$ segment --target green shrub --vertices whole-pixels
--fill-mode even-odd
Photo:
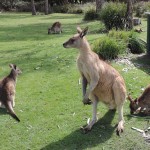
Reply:
[[[110,3],[105,3],[100,12],[100,18],[104,23],[107,29],[107,30],[111,30],[113,28],[117,29],[115,30],[120,29],[124,29],[125,25],[125,20],[124,22],[126,13],[127,8],[126,10],[126,5],[123,3],[118,3],[108,2]]]
[[[76,14],[80,14],[83,13],[83,9],[82,9],[81,5],[77,4],[71,4],[68,10],[68,13]]]
[[[97,14],[95,9],[91,8],[92,9],[87,10],[84,15],[84,19],[82,19],[86,21],[98,19],[98,14]]]
[[[113,30],[109,32],[108,36],[111,38],[116,39],[119,43],[121,40],[122,44],[123,42],[125,46],[126,44],[126,48],[128,48],[131,53],[136,54],[144,53],[146,49],[146,43],[140,39],[139,40],[138,34],[137,34],[133,31],[117,31]]]
[[[145,16],[144,12],[149,11],[150,11],[150,2],[138,2],[140,3],[135,3],[133,8],[134,8],[135,15],[138,17],[142,17]]]
[[[62,6],[53,6],[53,12],[56,13],[68,13],[69,7],[69,5],[64,5]]]
[[[85,12],[89,10],[90,9],[94,9],[95,7],[95,3],[87,3],[83,4],[82,5],[80,4],[69,4],[62,6],[55,5],[51,8],[53,8],[53,12],[56,13],[67,13],[80,14]]]
[[[136,54],[144,53],[146,50],[146,44],[143,40],[139,39],[136,35],[133,34],[133,35],[129,37],[128,46],[129,50],[130,48],[131,53]]]
[[[30,7],[31,4],[29,2],[19,1],[16,3],[16,10],[19,12],[30,12],[31,10],[31,5]]]
[[[111,30],[110,32],[109,30],[108,36],[116,39],[120,41],[121,40],[124,42],[128,43],[129,37],[133,35],[131,34],[135,33],[132,31],[128,31],[120,30],[122,31]]]
[[[104,37],[102,37],[95,41],[94,46],[93,44],[93,49],[98,55],[104,59],[112,59],[117,58],[119,54],[121,54],[125,52],[125,48],[126,49],[124,44],[120,42],[116,42],[118,41],[112,38],[110,38],[106,36]]]

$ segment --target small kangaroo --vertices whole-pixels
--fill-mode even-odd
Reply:
[[[130,102],[130,106],[129,104],[130,109],[130,113],[133,114],[139,112],[139,113],[142,112],[146,115],[150,115],[150,85],[148,86],[147,87],[139,98],[137,98],[134,100],[132,99],[130,95],[128,95],[128,99]]]
[[[0,105],[1,107],[5,107],[8,111],[11,116],[17,121],[20,122],[20,120],[16,115],[13,109],[13,108],[15,105],[15,90],[17,78],[18,75],[22,73],[20,69],[14,64],[10,64],[11,71],[9,75],[0,81]]]
[[[56,22],[51,26],[53,27],[48,28],[48,34],[55,33],[56,34],[57,33],[61,34],[59,33],[62,33],[61,23],[60,22]]]
[[[118,136],[122,131],[123,133],[124,125],[123,127],[124,122],[123,115],[123,105],[125,101],[126,95],[126,87],[123,79],[121,75],[111,66],[99,58],[99,56],[91,50],[91,48],[85,36],[87,34],[88,28],[86,28],[82,31],[78,26],[77,31],[78,33],[76,34],[63,44],[64,48],[75,48],[79,49],[79,56],[77,60],[77,65],[82,78],[82,85],[83,103],[85,104],[89,104],[89,98],[92,102],[93,108],[93,116],[91,121],[87,126],[82,129],[85,133],[91,130],[93,125],[96,123],[97,119],[96,114],[97,116],[97,107],[98,101],[101,101],[106,104],[109,108],[110,109],[118,109],[118,116],[119,114],[117,130],[116,131]],[[87,86],[88,83],[89,84],[89,88],[90,89],[86,90]]]

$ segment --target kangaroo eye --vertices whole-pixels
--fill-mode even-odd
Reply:
[[[75,40],[73,39],[72,39],[70,40],[72,44]]]

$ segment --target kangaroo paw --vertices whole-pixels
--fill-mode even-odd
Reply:
[[[91,105],[92,103],[93,102],[89,99],[83,99],[83,104],[86,105]]]
[[[92,130],[86,126],[87,127],[82,127],[80,128],[83,133],[86,134]]]

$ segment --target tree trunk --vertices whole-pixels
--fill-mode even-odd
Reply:
[[[45,15],[48,15],[49,9],[48,0],[45,0]]]
[[[106,0],[96,0],[96,12],[99,12],[101,9],[105,1]]]
[[[127,0],[127,9],[126,18],[128,26],[129,31],[130,30],[133,29],[133,11],[132,0]]]
[[[63,0],[63,4],[66,5],[64,4],[68,4],[68,0]]]
[[[32,15],[36,15],[36,12],[34,0],[31,0],[32,13]]]
[[[52,7],[50,3],[49,4],[48,6],[50,7],[48,7],[49,9],[48,8],[49,14],[52,13]]]
[[[13,9],[13,6],[14,0],[10,0],[10,8]]]

